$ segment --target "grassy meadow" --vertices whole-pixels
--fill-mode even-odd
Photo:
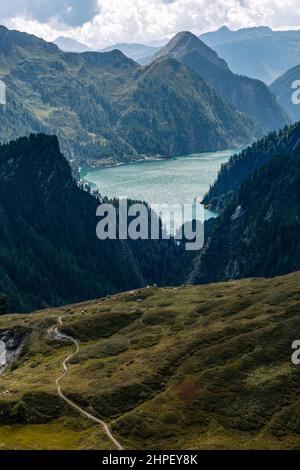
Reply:
[[[62,382],[62,387],[66,395],[81,406],[107,422],[125,449],[300,449],[300,368],[291,364],[292,342],[300,337],[300,272],[286,276],[270,279],[253,279],[201,286],[158,289],[152,287],[64,308],[46,310],[28,315],[9,315],[0,317],[0,330],[19,329],[28,333],[28,340],[17,358],[0,378],[0,449],[111,449],[112,445],[100,427],[80,416],[56,395],[55,379],[61,374],[61,362],[74,350],[74,345],[51,340],[46,333],[63,314],[63,331],[80,341],[80,351],[71,361],[69,372]]]

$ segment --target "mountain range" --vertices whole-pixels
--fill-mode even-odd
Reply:
[[[143,65],[150,63],[153,55],[162,47],[168,42],[167,38],[159,40],[155,40],[149,43],[117,43],[110,45],[98,50],[98,52],[110,52],[114,50],[118,50],[128,57]],[[78,41],[68,37],[61,36],[53,41],[63,52],[73,52],[80,53],[84,52],[91,51],[97,52],[97,49],[93,49],[86,45]]]
[[[159,49],[159,47],[150,46],[142,44],[136,43],[119,43],[106,47],[98,52],[110,52],[114,50],[118,50],[128,57],[143,65],[147,62],[147,58],[153,56]]]
[[[95,160],[112,158],[123,161],[136,159],[140,154],[169,156],[179,154],[206,151],[246,144],[262,132],[248,116],[239,112],[197,74],[177,61],[168,57],[160,59],[146,67],[142,67],[118,51],[103,53],[88,52],[80,54],[61,52],[56,45],[44,41],[34,36],[0,27],[0,78],[5,82],[7,89],[7,106],[0,109],[0,140],[5,141],[34,132],[43,132],[57,135],[64,155],[76,166]],[[274,105],[272,118],[279,126],[284,118],[280,108]]]
[[[286,30],[282,31],[274,30],[266,26],[243,28],[234,31],[225,26],[223,26],[217,30],[201,34],[198,38],[215,51],[225,60],[232,71],[237,74],[260,80],[269,85],[282,75],[288,70],[300,64],[299,42],[300,40],[300,30]],[[168,38],[160,41],[154,41],[148,44],[134,43],[118,43],[107,47],[100,52],[118,49],[129,57],[143,65],[149,64],[153,59],[154,54],[162,48],[168,43]],[[60,37],[54,41],[64,52],[82,52],[90,50],[89,47],[70,38]]]
[[[300,36],[300,30],[280,31],[274,31],[268,27],[264,26],[249,28],[243,28],[236,31],[231,31],[228,27],[224,26],[214,32],[209,32],[201,35],[200,39],[217,52],[222,57],[226,60],[230,67],[235,73],[247,76],[261,80],[268,85],[289,69],[300,64],[300,52],[299,48]]]

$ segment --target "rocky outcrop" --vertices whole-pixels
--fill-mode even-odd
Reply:
[[[17,357],[29,336],[31,335],[31,330],[19,327],[15,327],[10,329],[4,330],[0,330],[0,376],[10,363]]]

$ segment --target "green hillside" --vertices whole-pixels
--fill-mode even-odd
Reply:
[[[0,335],[10,330],[12,336],[26,339],[23,349],[0,379],[0,445],[2,449],[105,449],[114,447],[100,427],[80,416],[56,395],[55,379],[62,373],[61,363],[74,349],[74,345],[51,339],[49,329],[57,324],[58,317],[62,315],[62,331],[79,341],[79,352],[72,358],[69,371],[61,383],[64,394],[83,408],[108,423],[114,435],[125,449],[300,449],[300,404],[299,400],[300,368],[291,364],[292,342],[298,338],[300,302],[300,275],[296,273],[289,276],[267,280],[247,280],[206,286],[159,289],[153,288],[135,291],[83,304],[22,316],[11,315],[0,317]]]

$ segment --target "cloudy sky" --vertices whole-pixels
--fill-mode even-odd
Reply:
[[[250,26],[267,25],[275,29],[300,28],[300,0],[1,0],[0,7],[0,23],[9,27],[35,34],[48,40],[53,40],[58,36],[62,35],[71,37],[85,43],[94,48],[98,48],[118,42],[150,42],[166,37],[170,37],[177,32],[183,30],[190,30],[197,34],[210,30],[216,29],[224,24],[233,29]]]

